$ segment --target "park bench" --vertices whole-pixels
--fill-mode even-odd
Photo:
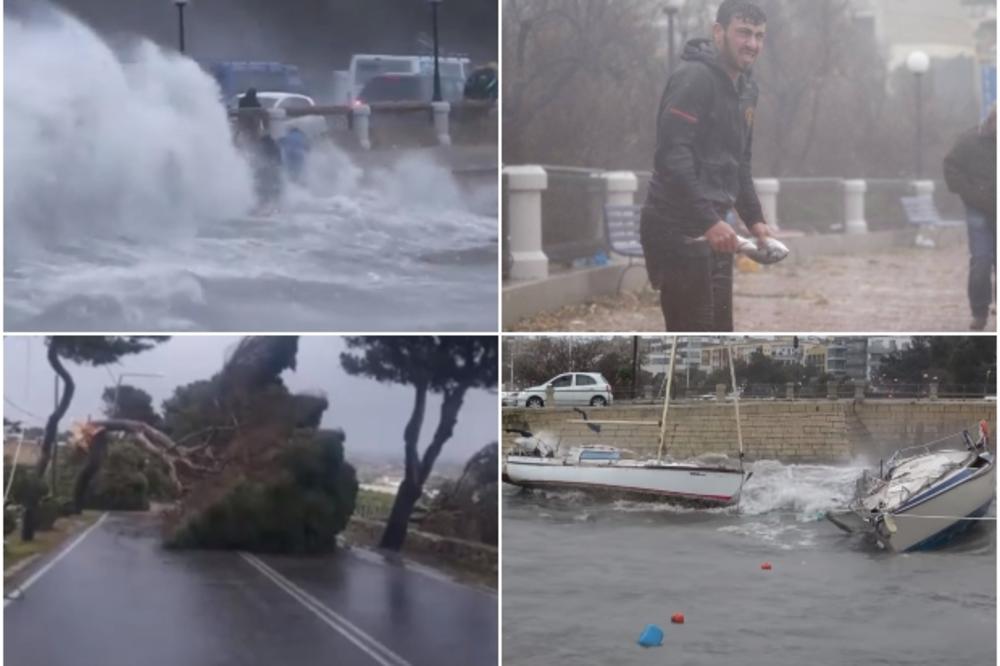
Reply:
[[[936,246],[935,234],[929,232],[949,227],[965,226],[963,221],[949,220],[943,220],[937,208],[932,195],[928,194],[899,197],[908,223],[916,226],[918,231],[915,243],[918,247],[927,247],[932,248]]]
[[[604,208],[605,236],[608,248],[612,253],[628,258],[628,263],[623,267],[617,283],[616,293],[620,293],[621,287],[627,272],[634,267],[645,268],[644,261],[638,264],[636,260],[644,257],[640,239],[640,217],[642,205],[606,204]]]

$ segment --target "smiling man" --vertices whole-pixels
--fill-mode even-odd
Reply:
[[[733,208],[759,241],[769,236],[751,174],[752,127],[759,92],[750,72],[762,49],[767,16],[755,4],[741,0],[725,0],[719,8],[711,39],[693,39],[686,44],[681,63],[668,81],[659,106],[654,170],[641,218],[642,243],[651,284],[659,290],[667,331],[733,331],[732,301],[733,255],[737,248],[737,234],[726,220]]]

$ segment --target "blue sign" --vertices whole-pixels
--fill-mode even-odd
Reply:
[[[996,65],[992,63],[980,63],[981,81],[981,119],[984,119],[992,106],[996,103],[997,97],[997,89],[996,80],[997,72]]]

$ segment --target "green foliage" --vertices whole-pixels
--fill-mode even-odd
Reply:
[[[25,505],[38,502],[49,493],[49,489],[47,482],[38,476],[34,469],[25,465],[18,465],[15,470],[9,497],[14,503]],[[8,477],[10,471],[5,468],[5,481]]]
[[[293,444],[277,458],[283,473],[270,483],[242,481],[222,499],[187,521],[167,544],[173,547],[193,548],[242,549],[259,552],[299,554],[315,554],[332,551],[336,544],[336,535],[345,528],[355,507],[358,485],[354,468],[344,461],[343,448],[344,434],[340,431],[322,431],[307,440]]]
[[[107,458],[92,483],[84,504],[86,508],[105,510],[148,510],[150,500],[168,500],[173,498],[174,490],[169,478],[165,464],[161,460],[150,456],[143,450],[127,439],[110,442]],[[76,471],[83,467],[82,462]]]
[[[173,395],[164,402],[162,407],[164,430],[176,440],[183,436],[213,425],[226,424],[227,416],[217,400],[218,388],[215,379],[196,381],[176,388]]]
[[[53,529],[55,522],[61,515],[59,503],[55,498],[47,497],[40,501],[37,511],[36,518],[36,529],[40,531],[45,531]]]
[[[253,391],[275,383],[282,384],[281,375],[286,369],[295,370],[298,347],[298,336],[248,336],[243,338],[230,355],[220,376],[222,383],[228,392],[234,389]]]
[[[615,394],[622,396],[631,394],[632,384],[632,338],[624,336],[610,338],[598,338],[576,337],[572,338],[550,337],[510,340],[505,340],[504,344],[509,346],[507,357],[514,359],[516,381],[519,389],[541,384],[560,374],[573,371],[588,372],[600,372],[610,383]],[[643,373],[639,380],[650,377],[649,373]]]
[[[163,402],[163,431],[184,445],[198,444],[200,440],[188,441],[189,436],[199,433],[206,437],[216,429],[212,435],[216,443],[224,441],[232,434],[234,419],[248,428],[255,422],[286,422],[289,427],[317,428],[329,403],[324,395],[292,394],[280,379],[250,393],[243,393],[237,398],[223,390],[221,377],[217,375],[210,380],[201,380],[176,388],[173,395]],[[222,396],[229,396],[225,401]]]
[[[18,510],[13,506],[4,506],[4,515],[3,532],[5,537],[14,532],[18,525]]]
[[[111,386],[105,388],[102,394],[102,399],[104,403],[104,412],[107,417],[113,419],[126,419],[138,421],[159,428],[161,420],[152,405],[152,397],[142,389],[126,384]]]
[[[89,495],[84,504],[86,508],[105,510],[130,511],[144,511],[149,509],[148,484],[145,474],[137,471],[122,471],[106,472],[102,469],[94,483],[93,491]]]
[[[424,384],[432,391],[445,391],[460,385],[487,388],[497,386],[497,338],[493,336],[368,336],[364,337],[347,337],[346,342],[350,351],[341,354],[341,363],[347,374],[368,376],[378,381],[413,385]]]
[[[47,339],[47,344],[56,346],[59,356],[76,363],[97,366],[110,364],[119,360],[124,356],[142,352],[152,348],[156,345],[169,339],[169,336],[52,336]]]
[[[909,348],[892,353],[885,358],[881,367],[882,380],[915,384],[926,383],[929,377],[937,377],[941,384],[987,384],[996,381],[996,344],[994,338],[985,336],[928,336],[913,338]]]

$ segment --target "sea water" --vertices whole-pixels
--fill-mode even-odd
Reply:
[[[883,551],[871,540],[846,534],[821,517],[827,511],[843,507],[851,497],[861,466],[784,465],[773,461],[755,462],[739,507],[707,510],[679,508],[663,503],[599,502],[580,492],[523,491],[504,485],[502,546],[503,662],[511,665],[574,664],[671,664],[697,666],[763,666],[982,665],[996,663],[996,522],[981,522],[947,549],[898,555]],[[635,643],[646,625],[657,624],[666,631],[663,647],[644,649]],[[684,613],[684,625],[670,624],[672,613]]]

